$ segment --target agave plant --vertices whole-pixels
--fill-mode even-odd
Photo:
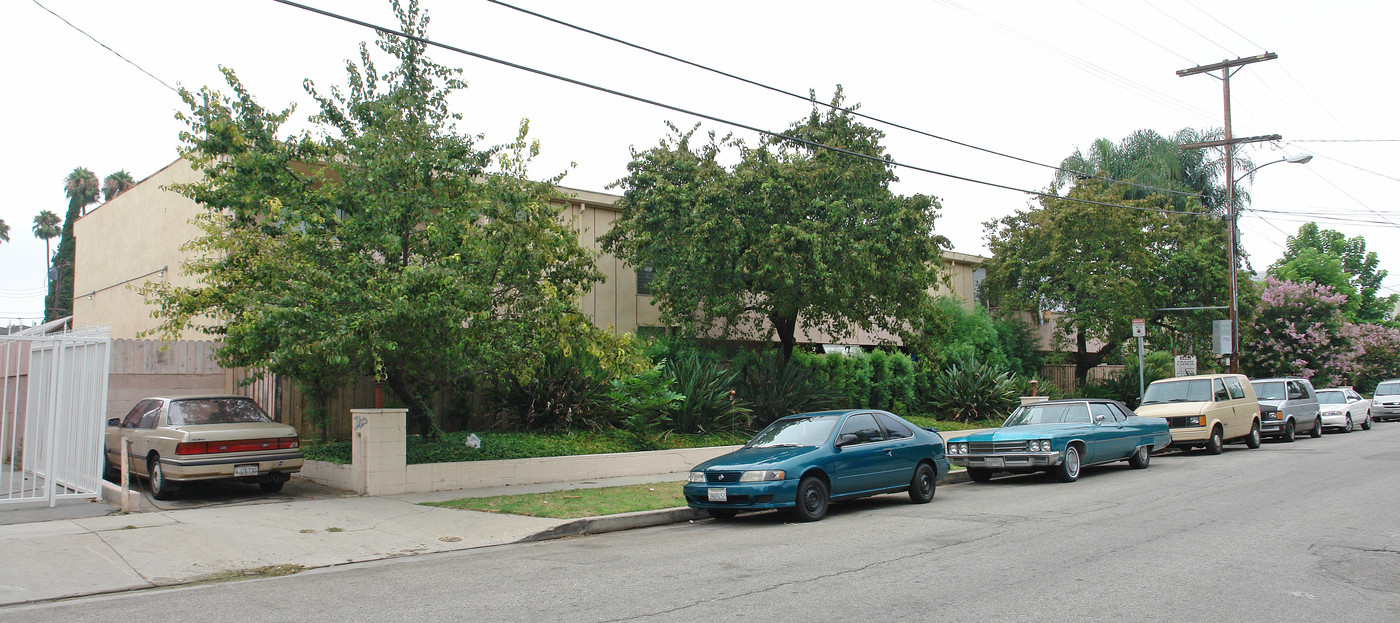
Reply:
[[[979,362],[972,358],[954,359],[930,383],[929,405],[935,416],[940,419],[949,418],[966,422],[1002,417],[1012,410],[1018,402],[1018,390],[1009,372]]]
[[[667,361],[667,368],[676,380],[674,391],[684,397],[671,409],[671,427],[678,433],[697,433],[746,430],[752,426],[750,408],[736,395],[735,386],[738,376],[736,372],[726,370],[695,353],[681,354]]]

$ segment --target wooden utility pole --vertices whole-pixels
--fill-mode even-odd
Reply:
[[[1233,68],[1257,62],[1277,59],[1277,53],[1268,52],[1258,55],[1176,71],[1177,75],[1182,77],[1220,70],[1220,76],[1223,86],[1224,110],[1224,140],[1179,145],[1180,149],[1195,149],[1219,146],[1224,147],[1226,164],[1227,216],[1229,224],[1228,262],[1229,266],[1229,317],[1231,329],[1230,373],[1239,373],[1239,349],[1237,259],[1237,222],[1238,216],[1235,203],[1234,180],[1234,149],[1236,144],[1282,140],[1280,135],[1272,135],[1238,138],[1233,138],[1231,118],[1231,101],[1229,81]]]

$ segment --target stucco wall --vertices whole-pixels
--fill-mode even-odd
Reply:
[[[120,195],[90,211],[74,223],[74,230],[77,243],[74,282],[74,327],[109,325],[112,338],[136,338],[138,333],[156,326],[148,307],[136,289],[150,281],[166,281],[179,286],[196,285],[196,280],[184,273],[181,264],[189,255],[180,247],[201,233],[190,221],[199,211],[195,202],[163,188],[169,184],[197,181],[200,176],[183,160],[179,160],[152,175]],[[187,329],[180,334],[179,339],[209,339],[197,330]]]

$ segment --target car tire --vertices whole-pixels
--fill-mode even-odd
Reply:
[[[970,480],[974,482],[984,483],[989,482],[992,476],[991,470],[984,468],[978,468],[968,467],[966,471]]]
[[[921,504],[931,502],[935,496],[937,475],[932,466],[927,463],[921,463],[915,470],[908,492],[912,503]]]
[[[1255,421],[1252,425],[1252,429],[1250,435],[1245,439],[1246,446],[1250,449],[1257,449],[1261,447],[1262,443],[1262,436],[1259,422]]]
[[[1150,446],[1142,445],[1130,456],[1129,461],[1130,466],[1136,469],[1144,469],[1148,467],[1151,455]]]
[[[1223,451],[1223,432],[1220,426],[1216,425],[1212,430],[1211,434],[1204,447],[1207,454],[1214,455],[1220,455]]]
[[[1295,425],[1293,420],[1288,420],[1285,425],[1283,434],[1282,435],[1282,441],[1290,443],[1296,441],[1296,432]]]
[[[148,471],[151,494],[154,499],[159,500],[172,500],[179,486],[169,481],[164,477],[163,470],[160,464],[159,455],[153,454],[148,461]]]
[[[710,508],[706,510],[709,516],[714,519],[720,521],[727,521],[736,517],[739,511],[732,509]]]
[[[1313,427],[1310,432],[1310,436],[1313,438],[1320,438],[1322,435],[1322,424],[1320,414],[1315,417]]]
[[[1372,429],[1372,418],[1369,410],[1366,415],[1366,419],[1362,423],[1360,428],[1364,431],[1368,431]]]
[[[286,481],[279,479],[278,480],[264,481],[258,483],[261,490],[268,493],[276,493],[281,491]]]
[[[1066,447],[1064,460],[1058,465],[1051,470],[1055,477],[1061,482],[1074,482],[1079,476],[1081,465],[1081,459],[1078,446],[1072,444]]]
[[[792,514],[796,520],[803,522],[812,522],[820,520],[826,515],[829,508],[829,494],[827,486],[821,479],[814,476],[808,476],[801,479],[799,483],[796,495],[796,504],[793,509]]]
[[[120,485],[120,472],[117,466],[111,464],[107,457],[109,456],[104,447],[103,470],[103,480]]]
[[[1349,414],[1346,417],[1344,426],[1343,427],[1343,432],[1348,433],[1352,432],[1354,428],[1353,420]]]

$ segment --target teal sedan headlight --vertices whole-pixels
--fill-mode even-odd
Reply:
[[[747,471],[743,472],[740,478],[740,482],[753,482],[783,480],[786,473],[782,470],[763,470],[761,471]]]
[[[706,477],[704,471],[693,471],[689,473],[689,482],[694,483],[702,483],[706,482]]]

